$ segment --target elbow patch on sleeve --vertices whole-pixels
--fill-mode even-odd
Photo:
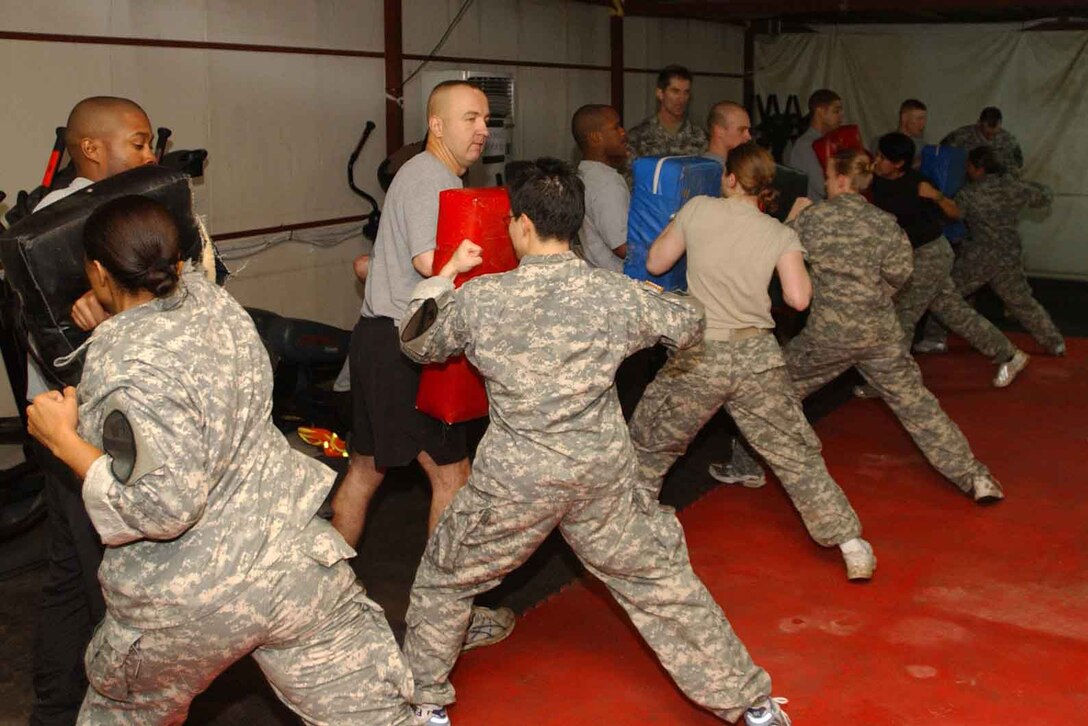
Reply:
[[[122,410],[115,408],[107,413],[103,420],[102,441],[103,450],[110,456],[111,461],[110,468],[113,475],[120,483],[128,485],[134,483],[147,474],[159,468],[163,465],[153,448],[145,442]]]
[[[438,304],[433,298],[427,298],[404,326],[401,335],[401,342],[409,342],[422,335],[433,326],[438,314]]]

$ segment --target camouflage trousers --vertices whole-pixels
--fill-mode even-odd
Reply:
[[[829,474],[822,457],[820,441],[806,419],[794,393],[779,346],[770,332],[757,337],[733,342],[709,341],[674,355],[647,388],[629,424],[642,475],[658,492],[667,472],[714,413],[722,406],[731,414],[745,440],[764,459],[781,482],[812,538],[822,546],[836,546],[861,535],[861,525],[844,492]]]
[[[752,659],[714,599],[692,570],[682,529],[671,508],[660,505],[649,490],[632,485],[619,494],[597,499],[554,501],[543,488],[537,501],[499,499],[475,488],[471,478],[442,515],[432,535],[416,575],[411,594],[404,651],[414,675],[416,687],[413,702],[445,705],[456,699],[448,677],[461,649],[475,595],[495,587],[505,575],[523,563],[556,526],[589,572],[604,583],[682,691],[695,702],[727,721],[737,721],[748,707],[770,693],[770,677]]]
[[[964,339],[976,349],[996,362],[1008,361],[1017,350],[1004,334],[966,302],[954,284],[951,275],[955,255],[948,241],[942,236],[914,250],[914,274],[896,295],[896,307],[900,322],[909,343],[913,338],[916,325],[927,309],[946,327]]]
[[[1021,324],[1042,347],[1052,352],[1064,343],[1063,337],[1044,307],[1035,299],[1022,267],[1018,251],[1003,252],[991,250],[967,243],[952,269],[952,279],[959,293],[964,296],[970,295],[986,285],[1000,298],[1008,312]]]
[[[407,702],[412,690],[412,678],[379,606],[367,597],[348,564],[305,542],[256,576],[248,589],[213,613],[184,624],[158,629],[131,628],[109,610],[89,644],[85,660],[90,686],[77,723],[96,726],[144,724],[171,725],[184,723],[191,700],[228,666],[251,652],[279,698],[308,724],[385,726],[415,723]],[[339,537],[326,522],[320,521],[330,536]]]
[[[850,368],[856,366],[868,383],[874,387],[902,424],[930,463],[963,491],[971,492],[975,476],[988,474],[986,467],[975,458],[963,433],[941,408],[937,399],[924,385],[920,369],[902,340],[858,349],[843,349],[840,341],[825,340],[804,331],[785,347],[786,364],[799,398],[803,399]]]

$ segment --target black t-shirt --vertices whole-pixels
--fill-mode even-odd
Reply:
[[[907,234],[913,247],[917,248],[939,237],[943,232],[943,215],[937,203],[932,200],[920,197],[918,193],[919,184],[927,180],[916,170],[909,170],[902,177],[892,180],[874,176],[872,188],[872,202],[880,208],[894,215],[898,223]]]

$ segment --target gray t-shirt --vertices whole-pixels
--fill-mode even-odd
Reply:
[[[826,198],[826,191],[824,171],[812,146],[813,142],[821,138],[824,135],[811,126],[801,135],[797,138],[787,157],[786,165],[805,172],[808,177],[808,197],[815,202]]]
[[[577,168],[585,186],[585,215],[580,234],[585,259],[591,266],[622,273],[624,261],[612,251],[627,242],[627,220],[630,198],[629,190],[623,178],[615,169],[601,162],[582,160]]]
[[[396,174],[386,196],[376,240],[372,254],[361,313],[362,317],[389,317],[399,324],[415,287],[423,278],[412,265],[412,258],[435,249],[439,204],[439,194],[442,190],[463,188],[462,181],[434,155],[426,151],[407,161]]]

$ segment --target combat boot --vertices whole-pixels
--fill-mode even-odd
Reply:
[[[509,636],[515,626],[515,614],[508,608],[503,607],[492,609],[477,606],[473,606],[470,622],[462,646],[462,652],[500,642]]]

